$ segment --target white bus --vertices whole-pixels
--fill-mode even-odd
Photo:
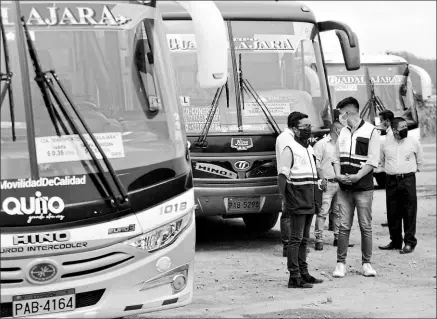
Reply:
[[[177,93],[161,16],[154,1],[15,1],[2,1],[1,8],[1,207],[0,216],[1,238],[1,317],[75,318],[118,317],[183,306],[191,302],[193,293],[195,241],[194,196],[191,165],[181,109],[178,105]],[[181,5],[192,15],[198,48],[199,83],[206,88],[221,87],[226,81],[226,32],[221,14],[213,2],[182,1]]]
[[[352,96],[360,102],[361,113],[365,120],[377,126],[380,124],[378,115],[380,111],[387,109],[392,111],[394,115],[404,117],[407,121],[410,135],[420,140],[420,131],[416,96],[420,95],[423,99],[428,99],[432,93],[432,84],[431,79],[427,72],[421,68],[410,64],[402,57],[389,54],[361,54],[361,69],[348,72],[340,55],[327,53],[325,57],[328,78],[332,101],[334,106],[345,97]],[[379,186],[383,187],[385,183],[385,174],[382,172],[373,174]],[[382,142],[385,138],[384,131],[381,137]]]
[[[226,218],[242,217],[248,229],[256,231],[267,231],[276,224],[281,207],[281,201],[278,189],[275,150],[275,139],[287,125],[287,118],[291,111],[299,111],[307,114],[313,123],[313,143],[328,132],[332,117],[325,68],[319,34],[326,31],[337,30],[344,53],[344,60],[352,70],[359,68],[359,44],[355,35],[346,24],[330,21],[318,22],[309,7],[296,1],[215,1],[225,21],[228,32],[228,83],[220,90],[207,90],[198,86],[195,53],[197,48],[189,15],[180,8],[164,1],[157,4],[162,10],[176,78],[179,85],[180,102],[183,107],[187,135],[190,142],[197,209],[196,216],[217,215]]]

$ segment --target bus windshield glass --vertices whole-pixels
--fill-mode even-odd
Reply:
[[[42,25],[55,18],[47,4],[34,2],[22,6],[22,15],[29,18],[28,26],[43,71],[55,70],[61,82],[117,173],[122,172],[132,176],[138,173],[141,167],[147,167],[185,156],[185,146],[179,129],[175,128],[175,116],[178,112],[177,106],[162,100],[163,88],[159,87],[160,69],[163,63],[159,45],[153,45],[153,14],[144,6],[135,5],[135,11],[130,4],[87,4],[85,10],[82,4],[77,6],[71,3],[56,2],[58,19],[69,19],[68,23],[57,20],[57,26]],[[30,161],[37,161],[40,177],[84,175],[97,172],[90,157],[80,139],[59,110],[60,120],[54,122],[49,116],[48,107],[34,78],[35,72],[26,46],[24,54],[28,59],[30,78],[25,80],[30,84],[33,110],[34,134],[36,154],[29,154],[26,119],[27,108],[24,101],[18,53],[17,25],[13,6],[3,12],[12,71],[15,75],[12,82],[15,98],[15,123],[18,140],[12,141],[8,98],[4,101],[1,111],[1,180],[30,179]],[[75,115],[73,120],[88,142],[90,138]],[[65,106],[74,114],[61,90],[56,89]],[[2,70],[4,70],[4,49],[2,44]],[[55,124],[59,127],[61,135],[56,135]],[[83,26],[83,12],[88,13]],[[101,155],[95,150],[96,158],[101,159]],[[91,141],[91,148],[97,150]]]
[[[373,84],[374,92],[374,99],[380,103],[383,109],[391,110],[397,116],[402,116],[409,120],[412,120],[411,109],[414,102],[412,91],[412,86],[408,83],[407,70],[408,66],[406,64],[390,65],[363,65],[358,71],[347,71],[344,65],[327,65],[328,79],[332,95],[333,107],[345,97],[352,96],[359,101],[361,110],[365,110],[371,97],[371,87],[364,70],[367,69],[369,78]],[[376,114],[381,110],[377,109]],[[368,117],[366,120],[372,121]]]
[[[229,103],[227,103],[224,89],[219,102],[219,107],[214,117],[208,135],[240,132],[248,134],[271,134],[275,132],[262,110],[260,104],[255,97],[259,96],[282,131],[286,127],[288,115],[295,110],[308,114],[316,129],[325,127],[330,120],[330,115],[326,84],[321,57],[319,39],[317,33],[313,32],[314,24],[302,22],[264,21],[229,21],[230,30],[228,79]],[[195,135],[200,133],[206,121],[216,90],[201,89],[197,80],[197,66],[195,58],[196,45],[193,41],[192,25],[190,21],[170,21],[166,21],[167,35],[179,88],[180,101],[183,106],[187,135]],[[251,90],[241,90],[241,81],[248,83]],[[238,113],[240,113],[242,127],[238,127]]]

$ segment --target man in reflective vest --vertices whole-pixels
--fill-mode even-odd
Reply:
[[[280,151],[280,157],[278,182],[280,194],[285,202],[285,209],[290,217],[290,238],[287,251],[287,265],[290,275],[288,286],[290,288],[312,288],[313,284],[322,283],[324,280],[317,279],[310,275],[308,271],[308,265],[306,260],[307,254],[307,242],[309,238],[311,225],[314,214],[318,213],[321,200],[321,190],[319,184],[315,158],[313,150],[309,143],[309,139],[311,135],[311,123],[307,115],[299,112],[292,112],[288,118],[288,126],[294,131],[294,139],[290,139],[288,144]]]
[[[340,225],[337,250],[337,265],[333,273],[333,277],[344,277],[346,272],[345,266],[348,248],[350,231],[352,226],[355,208],[357,209],[357,215],[360,228],[363,272],[363,276],[375,276],[376,272],[371,265],[372,249],[372,211],[374,184],[373,179],[373,170],[378,167],[380,154],[380,135],[376,127],[360,118],[358,101],[352,97],[348,97],[338,103],[337,108],[340,112],[339,121],[345,126],[341,131],[337,141],[337,157],[333,162],[336,178],[339,182],[338,201],[340,217]]]

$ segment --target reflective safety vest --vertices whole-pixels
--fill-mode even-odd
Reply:
[[[294,140],[292,140],[289,145],[292,151],[293,157],[292,165],[289,176],[287,178],[287,186],[285,206],[290,213],[295,214],[317,214],[321,204],[322,192],[319,186],[315,155],[312,147],[310,145],[306,148]]]
[[[343,128],[340,133],[338,138],[340,157],[341,174],[350,174],[348,175],[356,174],[366,163],[368,159],[368,153],[370,138],[376,129],[373,125],[363,120],[357,130],[352,133],[350,128],[348,127]],[[373,174],[373,170],[357,182],[357,183],[350,185],[339,183],[340,189],[347,191],[361,191],[372,190],[374,189]]]

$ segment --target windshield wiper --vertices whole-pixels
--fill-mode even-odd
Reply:
[[[280,135],[281,131],[277,123],[273,117],[270,111],[258,94],[247,79],[244,79],[243,75],[242,66],[242,55],[240,52],[239,57],[239,72],[238,70],[240,87],[241,101],[244,110],[244,92],[252,96],[259,106],[263,112],[268,122],[273,129],[276,135]]]
[[[3,19],[0,14],[0,21],[1,35],[3,44],[5,61],[5,65],[6,73],[1,73],[0,82],[5,82],[5,83],[0,96],[0,110],[2,106],[7,93],[8,93],[11,120],[12,136],[12,140],[16,142],[15,125],[14,100],[13,96],[12,83],[11,84],[13,74],[11,71],[10,67],[9,50],[4,28]]]
[[[403,109],[408,111],[411,107],[406,108],[405,102],[403,98],[403,96],[407,96],[408,92],[408,77],[410,72],[408,66],[407,66],[403,74],[404,78],[404,80],[399,89],[400,93],[400,99]]]
[[[376,112],[380,112],[386,109],[386,108],[380,98],[376,95],[373,82],[371,79],[369,72],[368,67],[365,67],[365,72],[366,82],[368,90],[368,94],[370,95],[369,99],[365,105],[362,110],[361,115],[362,118],[366,118],[366,114],[370,120],[374,125],[375,116],[376,118]]]
[[[59,134],[55,119],[55,115],[61,124],[63,124],[56,109],[51,102],[47,89],[47,87],[55,100],[62,113],[68,122],[74,133],[79,136],[87,151],[90,155],[98,171],[103,184],[113,204],[120,208],[123,204],[128,203],[128,195],[104,152],[86,123],[69,96],[54,70],[43,72],[38,57],[37,52],[30,35],[30,34],[23,15],[21,19],[25,35],[29,53],[33,64],[36,75],[36,80],[40,88],[49,113],[52,117],[52,121]],[[122,197],[120,202],[104,173],[104,170],[91,147],[72,119],[73,118],[70,112],[63,103],[53,84],[54,79],[72,109],[99,152],[116,186]],[[62,125],[66,134],[68,134],[66,127]],[[50,74],[53,79],[48,77]]]
[[[198,139],[193,144],[194,148],[207,148],[208,146],[207,137],[213,120],[219,105],[220,98],[224,88],[226,92],[226,96],[227,108],[229,108],[229,90],[228,83],[227,81],[224,85],[217,89],[215,95],[211,104],[211,107],[207,117],[206,122]]]

